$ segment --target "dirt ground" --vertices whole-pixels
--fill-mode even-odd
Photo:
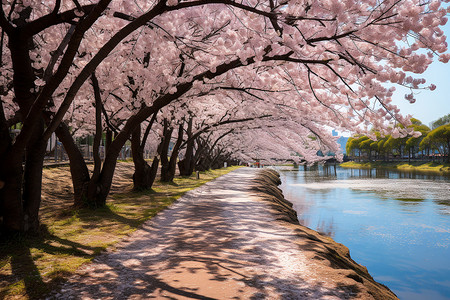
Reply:
[[[42,187],[42,201],[40,215],[45,218],[46,215],[62,211],[69,208],[73,205],[73,189],[69,165],[55,168],[44,168],[43,172]],[[131,180],[134,170],[133,164],[119,162],[116,167],[115,173],[114,174],[112,187],[109,195],[126,192],[132,190],[132,180]],[[88,165],[88,168],[92,169],[94,165]]]
[[[373,281],[365,269],[351,260],[345,247],[302,226],[279,221],[272,208],[249,190],[252,180],[256,175],[256,169],[241,168],[204,185],[186,194],[176,203],[156,216],[118,245],[116,250],[100,255],[90,264],[86,264],[57,291],[50,295],[47,299],[375,299],[396,299],[395,295],[383,286]]]

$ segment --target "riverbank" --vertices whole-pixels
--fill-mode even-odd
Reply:
[[[355,168],[357,169],[362,168],[371,169],[375,168],[386,169],[393,169],[402,171],[423,172],[428,172],[444,174],[450,174],[450,164],[446,164],[429,162],[426,163],[422,162],[410,162],[412,163],[404,162],[360,162],[348,161],[350,162],[341,163],[340,166],[346,168]]]
[[[70,171],[68,166],[52,166],[43,170],[43,178],[42,202],[40,212],[42,227],[42,231],[39,237],[21,237],[11,241],[0,241],[0,299],[40,299],[60,283],[65,281],[82,265],[90,262],[96,257],[107,249],[114,249],[117,243],[138,229],[142,224],[173,203],[185,193],[235,169],[235,167],[199,173],[201,179],[197,179],[195,174],[190,177],[176,177],[173,183],[163,183],[156,181],[151,191],[137,192],[132,192],[132,178],[134,167],[132,162],[118,162],[114,176],[112,189],[105,208],[93,210],[84,209],[78,210],[72,209],[72,188]]]
[[[322,267],[317,269],[317,276],[323,276],[323,278],[335,282],[343,282],[349,279],[355,280],[354,284],[356,293],[350,298],[355,299],[366,299],[370,298],[379,299],[397,299],[394,293],[384,285],[375,281],[364,266],[358,264],[351,258],[348,247],[334,241],[333,239],[299,224],[296,211],[292,207],[292,203],[285,199],[281,190],[278,186],[281,184],[280,175],[274,170],[270,169],[266,169],[259,172],[252,188],[263,201],[267,201],[272,207],[277,219],[282,221],[283,226],[294,230],[297,236],[295,242],[304,254],[312,261],[319,260]]]

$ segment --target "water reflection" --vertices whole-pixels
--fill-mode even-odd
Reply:
[[[450,176],[386,170],[366,169],[345,169],[331,165],[312,168],[282,171],[282,188],[287,199],[292,201],[302,224],[328,235],[349,247],[353,258],[367,267],[375,279],[387,285],[402,299],[450,299],[450,208]]]
[[[419,204],[419,203],[424,201],[426,199],[417,199],[401,198],[397,198],[394,200],[398,200],[401,205],[412,206],[410,205],[415,205]]]
[[[379,178],[402,179],[436,180],[450,180],[450,175],[440,174],[433,172],[429,172],[423,171],[419,172],[402,170],[380,169],[349,169],[342,168],[331,164],[329,165],[323,165],[307,167],[302,167],[290,170],[298,170],[302,175],[306,174],[310,175],[314,173],[314,177],[320,177],[327,180],[353,178]]]

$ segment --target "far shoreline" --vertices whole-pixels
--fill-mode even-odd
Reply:
[[[363,169],[386,169],[391,170],[412,172],[425,173],[430,173],[444,175],[450,175],[450,163],[424,162],[385,162],[381,161],[369,162],[363,162],[348,161],[338,165],[344,168]]]

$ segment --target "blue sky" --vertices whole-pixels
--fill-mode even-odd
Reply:
[[[440,62],[436,60],[436,61],[432,63],[425,73],[414,76],[418,77],[422,77],[427,80],[426,85],[433,83],[438,87],[434,91],[424,90],[419,91],[416,95],[416,101],[413,105],[404,99],[404,95],[410,91],[399,87],[398,86],[393,98],[394,103],[399,107],[402,114],[405,115],[410,114],[414,117],[420,120],[425,124],[428,125],[433,121],[449,113],[450,113],[450,62],[446,64]],[[447,43],[450,43],[450,20],[443,28],[444,31],[447,37]]]

